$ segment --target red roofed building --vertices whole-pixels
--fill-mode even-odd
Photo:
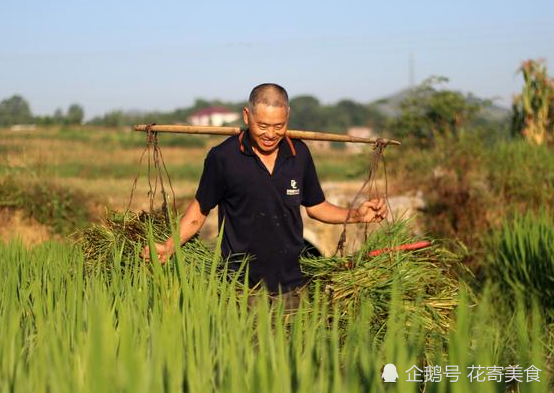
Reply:
[[[200,110],[194,113],[189,117],[188,121],[191,125],[200,126],[221,126],[225,124],[234,122],[240,118],[240,114],[236,113],[225,107],[221,106],[212,106]]]

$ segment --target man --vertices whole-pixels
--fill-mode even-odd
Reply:
[[[184,243],[200,230],[210,210],[218,206],[219,226],[223,225],[222,255],[230,258],[230,268],[235,269],[246,254],[250,256],[248,280],[251,286],[261,281],[271,293],[285,293],[301,287],[307,282],[301,272],[298,259],[303,246],[303,225],[300,213],[300,205],[305,206],[308,216],[319,221],[334,224],[343,223],[349,216],[349,222],[378,222],[387,216],[387,209],[383,199],[366,201],[349,213],[348,209],[331,204],[325,200],[308,147],[301,140],[291,140],[286,134],[289,116],[288,94],[281,86],[274,84],[263,84],[254,88],[250,94],[248,107],[243,108],[243,118],[248,129],[237,136],[232,136],[210,150],[205,160],[203,173],[195,197],[180,222],[180,242]],[[166,242],[154,245],[160,260],[163,264],[174,251],[173,237]],[[149,258],[148,246],[142,255]]]

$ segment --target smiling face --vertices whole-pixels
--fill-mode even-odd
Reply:
[[[265,155],[269,155],[273,153],[277,150],[280,141],[284,138],[287,128],[289,112],[288,107],[282,106],[274,106],[263,104],[257,104],[252,110],[247,107],[243,108],[243,116],[245,124],[249,127],[252,146],[258,153]]]

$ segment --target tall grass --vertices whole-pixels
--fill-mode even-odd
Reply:
[[[485,164],[489,186],[492,192],[497,195],[503,205],[508,207],[508,211],[512,205],[519,208],[523,211],[530,209],[536,210],[540,207],[554,206],[554,156],[551,149],[546,146],[537,146],[521,141],[511,141],[497,144],[487,157]]]
[[[413,366],[457,364],[461,372],[459,382],[427,383],[425,389],[431,392],[505,391],[505,383],[468,383],[466,366],[473,364],[506,366],[511,359],[501,358],[505,348],[504,338],[513,336],[512,349],[524,369],[533,364],[542,370],[540,383],[521,383],[521,391],[549,392],[544,348],[540,341],[546,337],[540,327],[537,312],[520,307],[509,324],[491,321],[495,306],[485,299],[476,307],[462,296],[456,315],[456,326],[445,341],[436,336],[435,352],[423,357],[422,350],[428,338],[403,305],[401,282],[394,282],[388,291],[391,306],[384,340],[378,340],[367,328],[375,317],[370,307],[361,306],[359,312],[340,319],[342,309],[324,301],[323,288],[316,289],[311,299],[306,300],[295,314],[285,315],[282,304],[270,309],[267,302],[259,302],[253,307],[247,306],[247,297],[237,297],[236,281],[220,278],[213,263],[209,269],[202,268],[208,261],[191,250],[178,250],[174,263],[166,265],[134,263],[121,265],[121,252],[113,251],[113,263],[122,267],[121,273],[108,275],[102,268],[85,274],[85,258],[78,248],[49,242],[32,250],[13,242],[0,245],[0,352],[0,391],[30,392],[191,391],[254,392],[419,392],[421,383],[406,382],[406,370]],[[381,379],[382,367],[388,363],[396,364],[400,378],[396,384],[384,384]]]
[[[498,284],[505,293],[512,296],[516,293],[524,292],[529,300],[534,298],[538,300],[542,310],[551,322],[554,322],[554,220],[548,211],[542,209],[535,213],[515,214],[511,217],[505,219],[499,229],[493,232],[488,242],[488,246],[490,251],[488,268],[490,277]]]

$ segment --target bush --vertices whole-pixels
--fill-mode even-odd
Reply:
[[[389,176],[397,181],[401,192],[421,190],[425,197],[426,207],[421,217],[425,227],[434,237],[456,238],[468,246],[472,262],[479,262],[479,268],[486,255],[486,247],[483,242],[490,230],[501,226],[503,218],[510,212],[531,210],[535,211],[541,207],[554,205],[554,157],[546,146],[534,146],[519,140],[498,141],[492,145],[475,134],[466,134],[458,139],[450,138],[437,139],[436,147],[428,149],[407,148],[389,150],[388,157]]]
[[[30,217],[36,219],[39,223],[50,226],[55,233],[62,234],[68,234],[73,232],[78,228],[86,226],[90,221],[89,207],[92,199],[84,193],[59,186],[50,182],[25,182],[9,176],[0,180],[0,208],[22,209]]]

